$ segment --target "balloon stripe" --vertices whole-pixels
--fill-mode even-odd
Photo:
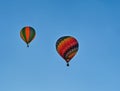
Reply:
[[[73,47],[74,43],[75,42],[68,42],[74,40],[70,38],[68,39],[67,39],[65,47],[61,50],[64,50],[62,52],[62,56],[64,56],[64,53],[71,48],[72,45]]]
[[[30,37],[29,42],[30,42],[34,39],[36,34],[35,35],[35,30],[32,28],[30,28]]]
[[[64,56],[64,54],[69,48],[75,44],[75,42],[73,42],[73,39],[69,37],[70,38],[63,39],[65,40],[61,45],[63,46],[58,47],[58,51],[60,52],[61,56]]]
[[[67,55],[69,55],[74,51],[76,50],[77,53],[78,49],[78,44],[76,44],[72,46],[67,50],[66,51],[65,53],[64,51],[63,57],[66,59],[72,59],[68,57],[70,56]]]
[[[66,37],[61,37],[61,38],[57,40],[56,47],[58,49],[59,44],[63,42],[61,41],[64,41],[64,39],[65,39],[70,36],[64,36]]]
[[[72,40],[68,37],[67,37],[63,39],[58,46],[57,50],[58,48],[58,52],[59,50],[62,55],[63,53],[68,46],[69,46],[69,42],[67,41]],[[64,50],[64,51],[63,52],[63,50]]]
[[[76,49],[75,51],[71,52],[68,56],[69,59],[71,60],[75,55],[77,51]]]
[[[22,33],[22,30],[20,33],[21,38],[25,41],[25,39]]]
[[[27,42],[26,38],[25,29],[25,27],[22,31],[22,34],[25,40],[25,42]]]
[[[65,57],[68,57],[69,59],[69,54],[70,56],[72,52],[76,52],[77,54],[78,49],[77,45],[76,47],[70,49],[65,55]]]
[[[67,45],[65,45],[67,38],[59,39],[62,41],[60,41],[58,46],[57,49],[61,56],[64,56],[62,55],[63,49],[65,49],[65,46]],[[58,39],[58,41],[59,41],[59,40]]]
[[[27,43],[29,43],[30,35],[30,27],[26,27],[25,29],[26,39]]]

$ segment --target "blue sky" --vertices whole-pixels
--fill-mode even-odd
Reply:
[[[0,48],[0,91],[120,91],[120,46],[120,0],[0,0],[0,39],[1,43]],[[79,42],[80,47],[78,52],[76,56],[70,61],[70,67],[66,67],[66,63],[57,53],[55,48],[55,44],[58,38],[66,35],[70,35],[75,37]],[[30,44],[28,49],[25,44],[20,37],[20,31],[23,27],[28,25],[31,26],[36,30],[36,37]]]

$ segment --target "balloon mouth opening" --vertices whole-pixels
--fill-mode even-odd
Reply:
[[[70,60],[68,57],[66,60],[67,64]]]
[[[67,67],[69,67],[69,63],[70,59],[68,58],[66,59],[67,65]]]

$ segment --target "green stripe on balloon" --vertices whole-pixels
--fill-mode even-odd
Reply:
[[[31,42],[35,36],[35,30],[32,28],[30,28],[30,33],[29,42]]]

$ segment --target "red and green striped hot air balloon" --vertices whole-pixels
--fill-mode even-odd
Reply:
[[[78,50],[79,46],[78,42],[74,37],[70,36],[64,36],[60,38],[59,38],[56,43],[56,49],[59,55],[67,62],[67,66],[69,66],[69,64],[70,60],[74,57]]]
[[[29,47],[29,43],[33,40],[36,34],[35,29],[29,26],[25,26],[27,27],[22,28],[20,32],[20,36],[27,45],[27,47]]]

